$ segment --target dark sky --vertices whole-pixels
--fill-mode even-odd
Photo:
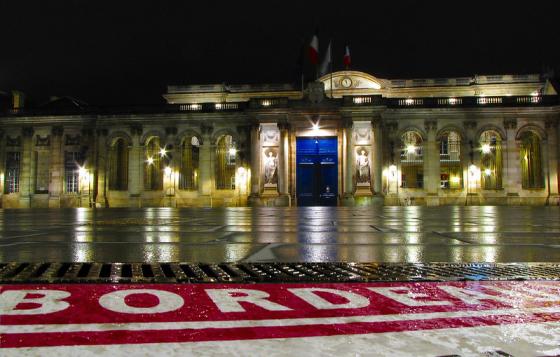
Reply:
[[[98,1],[92,0],[56,1],[0,0],[0,90],[20,89],[39,104],[50,96],[70,95],[93,104],[158,104],[167,84],[292,82],[295,64],[302,41],[308,42],[316,27],[320,30],[320,46],[325,49],[329,38],[333,38],[335,70],[341,67],[344,42],[351,44],[352,68],[386,78],[450,77],[477,74],[528,73],[540,72],[547,66],[560,71],[560,32],[558,13],[553,5],[556,1],[536,1],[516,3],[512,1],[368,1],[356,2],[340,0],[334,2],[288,1],[261,1],[245,6],[243,1],[215,1],[193,1]]]

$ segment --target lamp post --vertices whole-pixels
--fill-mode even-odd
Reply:
[[[84,167],[79,167],[78,172],[78,179],[80,187],[79,186],[80,198],[80,206],[81,204],[83,191],[87,189],[87,197],[88,207],[92,207],[91,200],[91,180],[89,171]]]

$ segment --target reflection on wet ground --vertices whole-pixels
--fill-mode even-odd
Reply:
[[[163,208],[123,209],[0,210],[0,261],[39,262],[83,262],[87,261],[110,262],[163,262],[178,261],[201,262],[268,262],[272,261],[293,262],[305,261],[314,262],[354,261],[359,262],[560,262],[560,209],[556,207],[494,207],[484,206],[462,207],[397,207],[351,208],[344,207],[183,209]]]

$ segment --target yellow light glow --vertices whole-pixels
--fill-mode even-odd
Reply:
[[[161,157],[167,156],[166,155],[167,152],[165,148],[160,148],[160,149],[159,153]]]
[[[491,152],[491,148],[489,144],[483,144],[481,147],[482,152],[486,154],[490,153]]]
[[[86,178],[88,175],[88,171],[84,168],[86,167],[79,167],[79,176],[83,178]]]
[[[448,102],[450,105],[454,105],[457,104],[457,99],[455,98],[450,98],[449,97]]]
[[[317,131],[319,130],[319,125],[318,123],[314,123],[313,125],[312,123],[312,130]]]
[[[389,171],[391,175],[392,178],[395,178],[396,177],[397,169],[396,164],[395,166],[394,164],[389,166]]]
[[[456,176],[452,176],[451,178],[451,182],[456,184],[460,183],[460,177]]]
[[[405,104],[408,105],[412,105],[414,102],[415,101],[411,98],[409,98],[405,100]]]
[[[472,177],[474,177],[478,171],[478,169],[476,165],[472,164],[469,167],[469,172]]]
[[[229,154],[232,156],[236,155],[237,151],[237,149],[235,148],[230,148],[229,150]]]
[[[150,165],[154,163],[154,159],[151,157],[150,157],[145,161]]]
[[[415,153],[416,149],[417,148],[413,145],[407,145],[406,149],[407,153],[411,154]]]
[[[172,169],[169,167],[165,167],[164,171],[166,175],[169,175],[167,176],[171,175]]]
[[[486,176],[490,176],[492,173],[492,171],[491,170],[487,168],[487,169],[484,170],[484,172]]]

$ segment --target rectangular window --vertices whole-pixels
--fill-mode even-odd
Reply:
[[[65,171],[65,175],[66,193],[79,193],[79,168],[83,163],[82,156],[80,152],[65,152],[65,158],[64,165]]]
[[[5,185],[5,193],[14,193],[19,192],[20,164],[21,160],[21,152],[7,152],[6,157],[6,162]]]
[[[35,193],[40,194],[48,193],[49,179],[49,153],[46,151],[35,151]]]

